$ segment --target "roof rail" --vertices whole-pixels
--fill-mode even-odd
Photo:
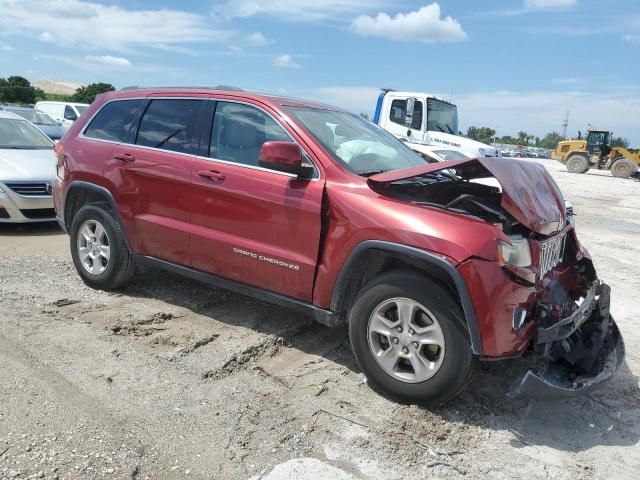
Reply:
[[[216,85],[214,86],[127,86],[122,88],[123,91],[129,90],[144,89],[198,89],[215,90],[238,91],[245,91],[238,87],[233,86],[229,85]]]
[[[387,88],[381,88],[380,90],[386,93],[391,92],[397,91],[395,89]]]

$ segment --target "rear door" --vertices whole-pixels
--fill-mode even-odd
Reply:
[[[192,201],[191,172],[196,156],[200,151],[200,125],[210,103],[207,98],[161,98],[149,97],[147,101],[136,132],[129,143],[121,143],[114,148],[106,165],[105,176],[113,182],[119,197],[118,202],[125,210],[134,234],[134,249],[139,253],[182,265],[190,265],[189,244],[190,212]]]
[[[259,167],[258,159],[260,148],[265,141],[294,141],[292,135],[267,110],[246,103],[219,101],[216,105],[208,157],[195,160],[192,178],[195,200],[192,204],[191,251],[193,266],[198,269],[295,298],[310,301],[318,256],[321,225],[321,211],[324,183],[318,170],[315,180],[302,181],[292,175]]]

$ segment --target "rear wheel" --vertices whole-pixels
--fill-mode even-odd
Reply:
[[[613,162],[611,166],[611,172],[614,177],[621,178],[627,178],[638,168],[636,164],[632,161],[626,158],[621,158]]]
[[[70,244],[72,257],[75,267],[85,284],[93,288],[106,290],[119,288],[127,284],[135,272],[135,264],[132,256],[127,247],[123,232],[118,222],[108,210],[98,205],[88,205],[80,209],[74,217],[70,231]]]
[[[589,165],[588,160],[585,156],[581,155],[572,155],[568,157],[566,162],[567,170],[571,173],[586,173],[589,169]]]
[[[349,324],[350,339],[355,358],[372,388],[399,401],[423,404],[438,404],[454,398],[470,381],[478,359],[473,356],[463,316],[457,304],[446,290],[437,283],[414,274],[389,273],[366,285],[361,291],[350,313]]]

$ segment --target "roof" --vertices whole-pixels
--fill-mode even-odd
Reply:
[[[0,105],[0,110],[17,110],[28,111],[32,111],[35,109],[32,107],[21,106],[15,105]]]
[[[16,114],[2,110],[0,110],[0,119],[13,119],[24,120],[24,118]]]
[[[243,91],[232,87],[234,89],[223,89],[228,87],[221,86],[219,87],[138,87],[101,94],[100,98],[112,99],[121,98],[134,98],[145,97],[153,94],[158,95],[185,95],[194,94],[214,97],[217,96],[223,96],[227,98],[250,100],[269,104],[275,107],[291,106],[298,107],[304,107],[338,111],[345,111],[342,108],[308,100],[268,94],[264,93]]]

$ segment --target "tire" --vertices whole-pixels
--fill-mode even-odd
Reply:
[[[94,289],[109,290],[120,288],[126,285],[130,280],[135,272],[135,264],[134,259],[127,247],[123,231],[118,222],[108,210],[101,205],[89,205],[81,208],[76,214],[73,219],[70,231],[70,246],[72,258],[77,271],[85,284]]]
[[[626,158],[621,158],[614,161],[610,168],[612,175],[617,178],[628,178],[638,167],[634,162]]]
[[[581,173],[579,174],[586,173],[589,169],[589,164],[588,160],[585,156],[581,155],[570,155],[566,161],[567,171],[571,173]]]
[[[354,356],[358,365],[367,378],[370,386],[378,392],[397,401],[416,404],[436,405],[454,398],[471,380],[477,365],[477,358],[472,354],[469,337],[462,313],[458,305],[448,292],[438,283],[415,274],[395,272],[384,275],[364,286],[349,313],[349,334]],[[400,308],[408,312],[407,305],[413,305],[416,309],[407,329],[407,323],[397,319]],[[382,313],[385,318],[380,322],[378,313]],[[388,329],[385,336],[377,332]],[[404,326],[403,331],[398,333],[398,327]],[[412,365],[418,365],[420,369],[415,369]],[[425,371],[425,361],[429,366]]]

